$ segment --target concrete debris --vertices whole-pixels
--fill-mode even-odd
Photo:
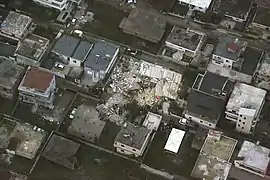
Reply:
[[[157,100],[157,98],[155,96],[155,89],[151,88],[147,88],[147,89],[140,90],[136,97],[135,98],[137,101],[139,106],[144,106],[148,105],[150,106],[154,104]]]

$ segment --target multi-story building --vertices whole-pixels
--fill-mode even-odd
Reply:
[[[270,167],[269,165],[270,159],[269,157],[270,151],[269,149],[258,144],[253,143],[248,141],[244,141],[236,159],[234,161],[234,166],[238,168],[244,170],[262,177],[268,179],[270,178]]]
[[[80,4],[81,2],[81,0],[32,0],[35,2],[40,4],[44,6],[50,7],[61,11],[65,9],[68,5],[71,2],[75,2],[73,3]]]
[[[129,123],[125,123],[118,134],[114,142],[114,147],[116,148],[117,152],[128,155],[132,155],[136,157],[142,156],[145,150],[150,139],[150,135],[152,131],[152,130],[142,126],[137,126],[133,124]]]
[[[178,27],[174,27],[172,30],[165,43],[167,47],[171,48],[184,53],[188,56],[195,57],[199,51],[203,43],[203,42],[205,35],[204,33],[190,29],[185,29]]]
[[[236,123],[236,130],[243,133],[251,133],[253,128],[255,127],[259,119],[258,119],[265,101],[266,91],[246,84],[240,83],[236,83],[234,89],[226,106],[226,109],[225,114],[226,114],[225,118]]]
[[[53,74],[49,71],[48,70],[34,67],[28,67],[28,69],[21,82],[18,88],[19,92],[20,99],[25,102],[50,108],[54,108],[53,101],[54,101],[56,88],[55,75]]]
[[[237,22],[244,23],[247,19],[253,3],[253,0],[238,1],[222,0],[213,0],[213,2],[211,6],[212,7],[212,11],[216,13],[223,13],[225,17],[229,18]]]
[[[220,36],[219,42],[216,47],[214,53],[213,51],[212,59],[212,63],[219,66],[224,67],[226,67],[230,69],[240,69],[243,61],[244,61],[242,55],[246,48],[247,44],[246,42],[241,40],[232,38],[227,36],[222,36],[221,38]]]
[[[227,98],[233,87],[234,83],[227,78],[215,74],[207,71],[204,75],[200,74],[197,77],[192,87],[192,89],[187,99],[187,107],[185,113],[185,117],[190,120],[203,127],[211,128],[215,128],[218,122],[220,117],[224,110]]]
[[[33,20],[31,17],[25,15],[12,11],[10,11],[8,15],[2,23],[1,26],[1,30],[0,28],[1,35],[9,37],[15,39],[22,39],[27,35],[32,24]]]
[[[48,39],[35,34],[29,34],[28,36],[18,43],[18,45],[14,55],[16,57],[15,60],[18,64],[33,66],[40,66],[41,62],[41,59],[47,48],[49,44],[49,40]]]
[[[195,10],[205,13],[208,9],[212,1],[213,0],[178,0],[179,3],[183,5],[187,5],[188,6],[190,10]]]

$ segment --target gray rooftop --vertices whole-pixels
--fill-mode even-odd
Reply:
[[[201,84],[199,88],[199,90],[212,95],[218,95],[222,92],[224,92],[229,93],[233,88],[234,83],[227,78],[210,72],[206,72],[206,73],[203,77]]]
[[[202,39],[203,38],[202,34],[199,33],[195,31],[189,29],[185,29],[178,27],[175,26],[172,30],[166,41],[167,42],[171,43],[175,45],[183,47],[187,49],[189,49],[193,51],[198,47],[199,43]]]
[[[116,45],[112,43],[103,40],[99,40],[101,41],[96,42],[93,47],[86,59],[85,64],[85,66],[92,69],[93,70],[101,71],[105,71],[109,65],[114,56],[117,51],[119,47],[119,46]]]
[[[53,135],[45,149],[43,153],[43,156],[47,158],[49,160],[58,164],[59,164],[68,168],[74,169],[74,168],[76,161],[76,157],[74,157],[78,150],[80,146],[81,145],[77,143],[68,139],[61,137],[62,136]]]
[[[216,12],[220,12],[226,14],[224,15],[232,16],[238,18],[245,19],[245,17],[249,11],[253,2],[253,0],[214,0],[213,3],[213,11]]]
[[[228,36],[221,36],[219,40],[219,42],[216,47],[213,54],[229,59],[236,61],[239,57],[239,54],[241,49],[246,47],[246,42],[238,39],[232,38]],[[232,52],[228,50],[228,47],[230,44],[234,44],[238,47],[236,52]]]
[[[126,19],[126,16],[121,22],[119,26],[121,28],[122,28],[125,33],[137,36],[141,38],[155,43],[159,42],[162,38],[164,33],[165,33],[166,21],[159,17],[153,14],[148,13],[150,12],[139,11],[135,8],[129,15]]]
[[[62,35],[56,42],[52,50],[52,52],[63,55],[67,57],[71,57],[73,53],[80,41],[80,39],[79,38],[68,35]]]
[[[106,122],[100,120],[99,115],[99,114],[94,106],[82,105],[80,105],[77,109],[76,114],[75,112],[74,118],[68,128],[69,133],[87,140],[93,142],[94,142],[99,139],[100,136],[106,124]]]
[[[24,34],[32,21],[32,17],[31,19],[30,17],[16,12],[10,11],[8,15],[4,21],[2,22],[1,27],[1,31],[8,34],[14,34],[16,37],[21,38]]]
[[[187,109],[186,114],[188,114],[193,115],[210,122],[213,123],[217,123],[224,109],[225,105],[225,101],[221,99],[196,90],[191,90],[188,96],[187,101]]]
[[[0,56],[7,57],[13,56],[15,52],[17,47],[7,43],[3,42],[0,41]]]
[[[266,26],[268,26],[269,28],[270,24],[270,9],[266,7],[262,6],[258,6],[257,9],[256,15],[254,17],[253,22]]]
[[[232,165],[228,162],[220,160],[217,159],[212,156],[209,156],[204,154],[200,154],[197,159],[196,163],[191,174],[191,176],[195,177],[196,178],[208,180],[218,180],[218,179],[222,180],[227,179],[231,166]]]
[[[137,149],[141,149],[148,135],[151,131],[151,130],[141,126],[136,126],[131,123],[125,123],[125,125],[123,126],[115,139],[115,141]]]
[[[49,40],[46,38],[33,34],[29,34],[27,37],[20,42],[16,51],[16,54],[29,58],[35,61],[39,61],[46,50],[49,43]]]
[[[5,60],[0,58],[0,86],[7,88],[12,88],[23,74],[24,70],[24,67],[17,65],[7,60]]]
[[[93,43],[89,41],[78,38],[73,36],[68,35],[64,34],[66,35],[62,35],[56,42],[52,50],[53,53],[59,54],[67,57],[71,57],[78,60],[82,61],[86,61],[85,60],[89,53],[94,43]]]
[[[74,51],[72,55],[72,56],[74,59],[83,60],[86,58],[91,49],[93,45],[94,44],[90,42],[85,40],[84,40],[80,41],[80,42],[77,47]]]

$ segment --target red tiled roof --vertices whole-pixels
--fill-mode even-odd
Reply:
[[[51,82],[53,78],[53,74],[50,72],[43,70],[39,68],[36,68],[32,67],[26,72],[22,86],[30,88],[33,88],[37,90],[44,91],[49,87]]]
[[[239,50],[239,46],[235,43],[233,42],[228,44],[228,49],[233,50],[231,51],[237,52]]]
[[[270,0],[255,0],[255,3],[261,6],[264,6],[270,8]]]

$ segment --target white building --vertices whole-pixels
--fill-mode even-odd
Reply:
[[[143,126],[151,130],[153,130],[157,131],[161,122],[162,118],[162,116],[160,115],[149,112],[148,113],[143,123]]]
[[[82,0],[32,0],[35,2],[47,7],[49,7],[60,10],[61,11],[65,9],[67,7],[68,3],[73,2],[79,5],[81,1]]]
[[[226,109],[225,114],[226,114],[225,118],[236,123],[236,130],[240,132],[246,133],[250,133],[253,127],[254,128],[255,127],[257,122],[258,122],[261,111],[265,101],[266,91],[246,84],[240,83],[236,83],[236,84],[228,102],[226,106]]]
[[[19,94],[20,99],[25,102],[50,108],[54,107],[53,103],[55,96],[56,86],[55,75],[51,72],[45,69],[37,68],[33,67],[29,67],[20,84],[18,88]]]
[[[171,48],[184,53],[188,56],[195,57],[200,49],[203,43],[203,41],[205,34],[202,32],[197,31],[187,28],[189,29],[185,29],[178,27],[175,26],[172,30],[165,43],[167,47]]]
[[[115,149],[116,147],[116,151],[122,154],[129,155],[137,157],[142,156],[147,146],[150,139],[151,130],[141,126],[137,126],[133,124],[129,123],[125,123],[123,126],[115,139],[114,144]]]
[[[185,131],[174,128],[171,131],[171,132],[169,136],[165,145],[164,149],[170,152],[177,153],[178,153],[180,147],[186,132]]]
[[[239,153],[237,158],[234,162],[235,167],[236,167],[249,172],[257,175],[263,177],[269,176],[269,165],[270,159],[269,157],[270,151],[269,149],[254,143],[248,141],[244,141],[244,142]]]
[[[212,59],[212,63],[219,66],[224,67],[231,69],[233,68],[236,69],[240,69],[243,61],[245,60],[241,57],[241,56],[245,50],[247,45],[247,43],[238,39],[236,39],[226,36],[222,36],[221,38],[220,36],[219,42],[216,47],[214,53],[213,51]]]
[[[195,10],[205,13],[209,7],[212,1],[213,0],[179,0],[177,1],[181,4],[188,5],[190,9],[191,10]]]

